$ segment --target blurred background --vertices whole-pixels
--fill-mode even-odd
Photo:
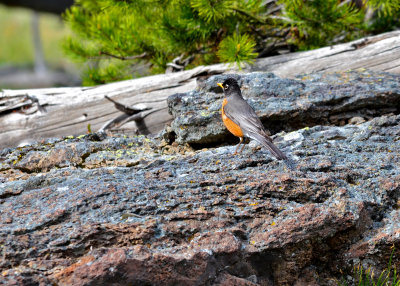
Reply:
[[[69,58],[64,55],[61,45],[62,40],[69,32],[68,28],[64,24],[61,15],[69,6],[73,4],[73,0],[51,1],[42,1],[44,0],[32,1],[7,0],[5,1],[0,1],[0,29],[1,33],[0,42],[0,89],[9,88],[34,88],[56,86],[76,86],[81,84],[78,66],[72,62]]]

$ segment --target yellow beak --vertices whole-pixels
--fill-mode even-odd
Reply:
[[[217,85],[221,87],[223,90],[224,88],[222,83],[221,83],[217,83]]]

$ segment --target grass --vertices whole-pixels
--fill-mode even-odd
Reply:
[[[353,270],[353,281],[354,281],[351,285],[364,286],[400,286],[400,274],[398,273],[396,268],[392,265],[392,261],[395,250],[394,246],[391,254],[388,264],[387,268],[382,271],[379,276],[375,276],[371,268],[365,269],[360,265],[355,266]],[[340,286],[344,286],[350,285],[342,279],[343,280],[337,284]]]
[[[20,8],[9,8],[0,4],[0,28],[1,34],[0,57],[0,66],[33,66],[34,60],[33,42],[31,29],[32,15],[32,11]],[[60,40],[69,32],[63,23],[61,17],[53,14],[41,13],[39,22],[43,49],[46,61],[49,66],[55,68],[62,68],[69,69],[73,67],[72,63],[63,55]]]

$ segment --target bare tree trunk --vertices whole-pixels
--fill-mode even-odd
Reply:
[[[47,68],[45,62],[40,33],[40,29],[39,24],[40,16],[38,12],[37,11],[33,11],[32,16],[32,35],[34,50],[34,70],[36,75],[40,76],[44,76],[48,73]]]

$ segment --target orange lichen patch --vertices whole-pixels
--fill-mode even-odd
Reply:
[[[3,276],[7,276],[9,272],[9,270],[5,270],[0,274]]]
[[[240,127],[225,115],[224,108],[224,107],[227,103],[227,101],[228,100],[224,99],[222,105],[221,111],[223,123],[232,134],[238,137],[243,137],[244,135]]]
[[[62,277],[67,277],[71,275],[77,268],[81,266],[94,261],[95,259],[95,257],[91,255],[90,255],[83,257],[77,262],[62,270],[54,275],[55,278],[58,279]]]

